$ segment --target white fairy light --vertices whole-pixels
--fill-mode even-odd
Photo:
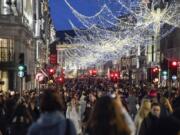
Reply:
[[[67,0],[65,0],[66,3],[85,28],[85,30],[81,30],[78,28],[70,21],[71,26],[75,32],[76,37],[66,36],[67,40],[71,43],[72,47],[65,52],[67,60],[71,63],[71,62],[81,66],[91,66],[96,63],[102,63],[119,58],[126,54],[130,50],[139,46],[143,46],[152,45],[152,36],[154,36],[155,40],[159,40],[163,38],[173,31],[176,27],[180,27],[179,10],[179,5],[174,2],[168,3],[163,2],[163,7],[159,7],[158,3],[154,0],[150,3],[148,0],[138,1],[134,4],[126,4],[125,0],[117,0],[120,6],[119,11],[125,9],[128,14],[123,17],[116,17],[110,10],[107,5],[102,6],[101,10],[93,16],[86,16],[81,14],[73,8]],[[164,28],[164,24],[168,24],[172,26],[170,29],[166,30]]]

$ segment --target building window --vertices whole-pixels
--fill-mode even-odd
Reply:
[[[10,62],[14,61],[14,40],[10,39],[1,39],[0,37],[0,62]]]

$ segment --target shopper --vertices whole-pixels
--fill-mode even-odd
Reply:
[[[40,100],[41,109],[42,113],[39,119],[29,128],[28,135],[67,135],[65,134],[72,135],[76,135],[76,131],[74,126],[72,122],[71,121],[66,119],[62,112],[63,108],[62,102],[60,97],[56,90],[48,89],[47,90],[43,90],[44,92]]]

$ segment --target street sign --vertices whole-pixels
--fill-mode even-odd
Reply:
[[[45,76],[41,73],[37,73],[35,79],[40,82],[43,81],[43,80]]]

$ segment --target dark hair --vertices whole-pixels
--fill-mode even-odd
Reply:
[[[108,96],[105,96],[98,99],[91,114],[90,118],[87,124],[87,131],[85,131],[91,135],[120,135],[120,134],[124,135],[128,135],[130,134],[130,130],[128,126],[125,121],[124,115],[122,114],[120,106],[117,102],[116,99],[112,99],[112,98]]]
[[[156,102],[155,102],[151,104],[151,108],[155,106],[160,106],[160,104]]]
[[[52,89],[46,89],[42,90],[43,92],[42,96],[41,94],[40,103],[41,111],[44,112],[49,112],[58,111],[62,111],[63,109],[62,99],[57,91],[58,90]]]

